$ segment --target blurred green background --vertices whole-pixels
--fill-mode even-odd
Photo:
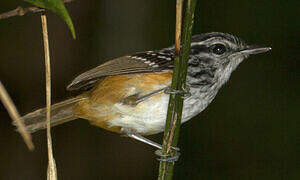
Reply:
[[[299,86],[300,75],[299,52],[299,12],[299,1],[266,0],[242,1],[203,1],[199,0],[195,17],[194,34],[216,31],[231,33],[240,37],[250,44],[258,44],[267,45],[273,48],[271,52],[254,56],[243,62],[233,74],[230,80],[221,90],[211,105],[203,112],[192,120],[182,125],[179,144],[182,155],[176,166],[174,179],[206,179],[219,180],[230,179],[287,180],[300,179],[299,144]],[[75,76],[112,58],[139,51],[164,48],[174,43],[175,1],[123,0],[77,0],[67,5],[76,30],[77,39],[73,40],[68,28],[60,18],[52,13],[48,12],[49,35],[52,64],[52,101],[58,102],[73,95],[64,88]],[[77,120],[52,129],[54,145],[54,154],[57,163],[59,179],[145,179],[156,179],[159,163],[155,158],[154,149],[146,145],[90,125],[86,120]],[[22,115],[45,105],[44,66],[41,27],[39,14],[21,16],[0,21],[0,79],[6,87]],[[34,133],[33,138],[36,148],[33,152],[29,152],[19,134],[15,132],[5,108],[0,103],[0,179],[25,180],[46,179],[47,160],[46,131]],[[0,13],[13,9],[20,5],[29,6],[26,2],[13,0],[1,0],[0,5]],[[157,142],[161,142],[162,134],[149,137]]]

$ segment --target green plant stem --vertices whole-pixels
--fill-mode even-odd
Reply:
[[[187,71],[188,60],[190,49],[191,36],[193,24],[194,14],[196,4],[197,0],[188,0],[186,1],[184,21],[182,37],[182,51],[180,51],[180,35],[178,39],[178,30],[180,30],[181,23],[177,23],[179,20],[179,15],[181,16],[182,9],[177,6],[181,3],[182,8],[183,0],[177,0],[176,25],[176,39],[175,50],[176,56],[174,62],[174,67],[171,88],[175,90],[179,90],[186,89],[185,87]],[[183,94],[170,94],[168,110],[163,141],[162,155],[172,156],[176,154],[170,147],[176,147],[178,142],[181,120],[183,104]],[[165,162],[161,161],[160,163],[158,180],[168,180],[172,179],[173,174],[174,162]]]

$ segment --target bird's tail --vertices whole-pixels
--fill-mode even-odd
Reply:
[[[76,103],[80,101],[85,98],[75,97],[77,98],[72,98],[59,103],[55,104],[51,106],[51,126],[55,126],[72,120],[77,119],[77,118],[74,114],[73,108]],[[46,108],[43,108],[30,113],[29,113],[22,117],[26,128],[28,132],[32,133],[42,129],[45,129],[47,124],[46,121]]]

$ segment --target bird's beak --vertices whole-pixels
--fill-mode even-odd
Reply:
[[[262,46],[252,45],[253,46],[248,46],[244,49],[239,52],[240,53],[244,55],[257,54],[266,52],[271,50],[271,47],[266,47]]]

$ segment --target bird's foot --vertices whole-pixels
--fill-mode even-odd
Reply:
[[[161,158],[156,159],[159,161],[168,162],[174,162],[178,161],[178,160],[180,156],[180,149],[176,147],[171,147],[174,152],[170,155],[168,154],[163,154],[161,149],[155,151],[155,154]]]
[[[163,146],[138,134],[134,133],[131,133],[133,132],[127,129],[123,129],[122,127],[122,131],[126,136],[134,139],[152,146],[156,148],[158,148],[159,149],[155,151],[155,154],[159,156],[161,158],[158,158],[159,161],[170,162],[174,162],[178,160],[180,155],[180,149],[177,147],[171,147],[171,155],[161,153],[162,147]]]

